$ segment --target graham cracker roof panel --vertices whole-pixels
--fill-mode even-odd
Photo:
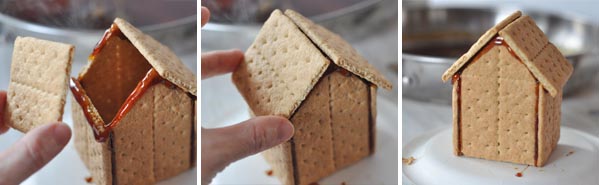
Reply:
[[[524,60],[523,62],[535,77],[543,86],[550,94],[550,95],[554,97],[559,94],[558,92],[562,90],[562,88],[571,75],[573,71],[573,67],[571,63],[562,55],[555,45],[548,43],[544,49],[537,55],[537,57],[531,60]]]
[[[528,16],[522,16],[511,23],[503,29],[499,30],[499,35],[504,38],[505,41],[514,51],[521,59],[534,59],[540,52],[549,42],[547,37],[544,34],[542,30],[536,26],[536,24],[533,19]]]
[[[442,76],[443,81],[447,81],[466,64],[496,35],[503,37],[505,42],[510,46],[514,52],[522,61],[528,69],[534,76],[552,96],[557,95],[564,85],[571,74],[573,70],[572,66],[552,43],[550,43],[545,35],[536,24],[533,19],[528,16],[521,16],[521,12],[517,11],[494,27],[489,30],[471,47],[469,51],[457,60]]]
[[[197,91],[196,84],[196,77],[190,69],[186,67],[176,55],[170,49],[154,39],[152,37],[145,34],[126,21],[120,18],[116,18],[114,21],[121,31],[131,42],[148,61],[157,71],[160,75],[162,77],[181,88],[195,96]]]
[[[264,24],[252,45],[247,49],[244,60],[238,67],[232,76],[232,80],[256,116],[267,115],[277,115],[289,118],[295,111],[313,88],[326,70],[330,62],[293,22],[279,10],[274,10]]]
[[[368,61],[358,54],[358,52],[348,43],[342,38],[336,34],[321,26],[316,24],[307,18],[292,10],[286,10],[285,13],[310,39],[318,47],[337,65],[377,85],[386,89],[391,89],[392,85],[378,70],[368,63]]]
[[[507,26],[499,32],[499,35],[503,37],[505,42],[509,45],[540,83],[543,84],[543,87],[550,92],[551,96],[555,96],[563,87],[573,71],[573,67],[553,44],[549,42],[547,38],[540,28],[537,27],[533,19],[528,16],[523,16]]]
[[[468,62],[496,35],[499,31],[518,18],[522,15],[520,11],[516,11],[496,25],[484,33],[471,47],[468,52],[463,55],[443,74],[442,79],[445,82],[450,79],[451,79],[453,75],[457,72]]]

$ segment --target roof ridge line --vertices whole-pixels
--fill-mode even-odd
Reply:
[[[539,50],[539,52],[535,54],[536,55],[529,60],[534,61],[542,52],[543,51],[547,48],[547,46],[551,44],[552,43],[548,41],[542,48],[543,49]]]

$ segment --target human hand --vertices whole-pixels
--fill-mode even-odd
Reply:
[[[0,184],[5,185],[19,184],[34,173],[40,169],[56,156],[64,147],[68,142],[71,136],[71,131],[69,127],[62,123],[54,123],[52,124],[46,124],[30,131],[22,138],[0,154]],[[4,110],[6,102],[6,92],[0,90],[0,134],[6,132],[9,128],[4,121]]]
[[[293,125],[286,118],[275,116],[258,116],[235,125],[221,128],[211,129],[201,129],[201,136],[202,158],[201,162],[202,180],[203,185],[210,183],[217,173],[221,171],[232,162],[257,153],[289,140],[292,136],[294,131]],[[220,51],[205,53],[201,55],[201,71],[202,79],[210,78],[214,76],[231,72],[236,68],[243,59],[243,53],[238,50],[231,50],[229,51]],[[202,6],[201,12],[202,18],[201,22],[202,26],[209,20],[209,10]]]

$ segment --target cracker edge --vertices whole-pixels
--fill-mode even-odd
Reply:
[[[105,142],[100,144],[102,150],[100,155],[103,160],[98,161],[104,166],[103,173],[106,174],[106,178],[101,181],[97,179],[100,178],[91,173],[91,169],[89,168],[88,164],[94,162],[99,162],[96,160],[91,160],[88,155],[85,155],[86,152],[90,151],[90,146],[88,141],[97,142],[93,136],[93,132],[82,112],[83,110],[79,105],[75,99],[71,97],[72,107],[73,131],[74,146],[78,155],[83,162],[86,169],[90,172],[90,176],[95,177],[94,183],[103,182],[107,184],[112,184],[114,176],[112,166],[112,151],[110,146],[112,146],[111,139],[109,139]],[[83,129],[90,129],[82,133],[76,131],[80,127]]]
[[[499,23],[487,31],[478,39],[476,43],[472,45],[468,52],[461,56],[450,68],[446,70],[442,77],[443,82],[446,82],[467,63],[496,35],[499,31],[518,18],[522,16],[521,11],[516,11],[503,20]]]
[[[538,152],[535,167],[543,167],[549,160],[549,159],[556,149],[560,139],[561,129],[561,114],[559,116],[560,119],[554,120],[558,123],[553,123],[545,122],[546,112],[548,108],[549,103],[558,104],[554,101],[550,101],[554,98],[559,98],[560,105],[556,107],[559,111],[561,113],[561,101],[563,101],[562,96],[563,92],[559,92],[560,97],[552,97],[551,95],[547,96],[549,92],[545,92],[544,88],[540,86],[539,90],[538,104],[538,113],[537,117],[538,121],[537,140],[537,150]],[[551,146],[549,151],[543,151],[543,145],[548,144],[552,144],[545,140],[543,136],[548,134],[550,134],[557,138],[556,142]],[[556,133],[551,133],[541,132],[544,130],[540,127],[544,128],[549,126],[550,127],[557,126]],[[542,84],[539,85],[542,86]]]
[[[385,89],[390,90],[392,86],[391,82],[386,79],[381,73],[364,58],[346,41],[342,37],[335,33],[313,22],[299,13],[288,8],[284,13],[285,16],[289,17],[292,21],[317,48],[322,52],[335,64],[372,83],[382,87]],[[354,63],[360,63],[366,67],[366,70],[356,67],[345,57],[337,50],[323,45],[322,43],[326,43],[321,36],[323,32],[319,32],[318,29],[309,29],[313,26],[316,26],[327,32],[340,38],[340,42],[346,44],[353,51],[352,54],[353,54],[360,59]]]
[[[146,59],[150,64],[161,76],[187,92],[197,96],[197,78],[182,62],[173,51],[150,36],[145,34],[124,19],[117,17],[114,21],[121,31]],[[157,60],[161,58],[155,56],[165,56],[170,60],[174,60],[174,65],[184,70],[185,71],[171,71],[168,69],[174,67],[163,67],[162,62],[163,61]],[[184,76],[189,77],[187,78],[180,79],[181,75],[172,75],[172,73],[185,72]],[[158,50],[151,50],[155,48],[161,48]],[[162,53],[155,53],[160,52]]]
[[[296,181],[295,176],[295,168],[293,164],[295,159],[293,159],[292,146],[292,141],[287,141],[281,144],[266,150],[261,153],[267,162],[272,168],[276,177],[280,180],[282,184],[287,185],[294,185]],[[284,173],[287,175],[282,175],[279,173]],[[281,161],[277,161],[280,159]]]
[[[458,99],[460,98],[458,92],[458,84],[456,84],[452,86],[452,131],[453,151],[454,155],[459,156],[463,155],[460,150],[459,146],[461,141],[460,142],[459,136],[461,131],[459,127],[459,115],[461,114],[461,110],[459,110],[459,106],[458,105],[460,100]],[[457,82],[462,79],[457,79],[459,80],[455,82]]]
[[[369,86],[370,94],[370,143],[371,155],[375,153],[376,151],[376,127],[377,109],[376,104],[377,106],[377,87],[376,85],[371,83]]]

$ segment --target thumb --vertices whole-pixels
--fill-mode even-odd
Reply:
[[[286,118],[275,116],[259,116],[232,126],[214,129],[202,129],[202,146],[202,179],[211,179],[218,172],[222,170],[231,163],[240,159],[257,153],[275,146],[288,140],[292,137],[294,130],[293,125]]]
[[[57,155],[64,147],[68,142],[71,136],[71,131],[69,127],[61,122],[56,124],[46,124],[30,131],[22,138],[8,149],[0,154],[0,184],[19,184],[45,165]]]
[[[201,8],[201,26],[203,27],[208,21],[210,17],[210,13],[209,9],[203,6]]]
[[[215,129],[212,130],[217,134],[224,137],[220,140],[223,154],[229,156],[229,160],[232,162],[275,146],[288,140],[292,137],[294,130],[293,126],[287,119],[276,116],[263,116],[261,117],[256,117],[232,126]]]

